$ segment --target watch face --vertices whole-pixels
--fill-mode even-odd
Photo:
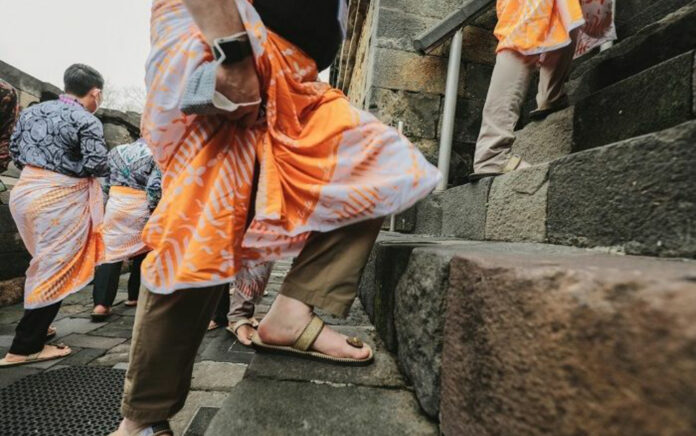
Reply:
[[[225,41],[217,42],[214,46],[214,52],[216,59],[222,58],[222,62],[225,64],[238,62],[249,56],[251,53],[251,48],[248,40],[235,40],[231,41]]]

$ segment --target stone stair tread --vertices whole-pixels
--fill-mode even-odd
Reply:
[[[377,337],[373,327],[354,327],[338,326],[333,328],[340,333],[361,338],[375,350],[375,361],[372,365],[365,367],[345,367],[298,358],[262,353],[256,353],[246,372],[245,378],[302,381],[310,380],[316,382],[347,384],[363,386],[399,388],[403,388],[407,385],[399,371],[394,357],[384,351],[384,345]]]
[[[227,434],[251,434],[274,435],[300,434],[315,435],[383,435],[388,434],[411,435],[438,435],[437,425],[427,420],[419,411],[417,404],[410,391],[366,387],[343,384],[285,381],[270,379],[247,379],[235,386],[213,419],[205,434],[212,436]]]
[[[420,405],[430,416],[441,416],[442,434],[526,434],[525,429],[539,429],[539,434],[600,434],[610,422],[624,434],[658,434],[660,426],[676,433],[689,426],[694,401],[681,398],[679,392],[696,389],[696,358],[691,351],[693,340],[691,324],[696,311],[696,260],[621,255],[599,250],[536,243],[444,240],[425,245],[416,234],[407,261],[380,247],[390,243],[388,236],[377,243],[366,271],[388,271],[400,278],[398,284],[388,288],[395,296],[374,307],[376,319],[390,319],[396,332],[399,367],[412,382]],[[385,277],[374,273],[370,279],[361,283],[360,295],[364,305],[369,307]],[[408,251],[408,238],[400,237],[400,250]],[[391,268],[379,268],[378,264],[388,264]],[[501,406],[509,411],[501,416]]]

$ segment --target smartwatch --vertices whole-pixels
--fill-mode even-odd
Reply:
[[[226,37],[215,39],[212,47],[215,58],[225,65],[233,64],[241,61],[252,54],[251,46],[246,32],[241,32],[241,33]]]

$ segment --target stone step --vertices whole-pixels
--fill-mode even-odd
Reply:
[[[405,214],[412,217],[414,232],[476,240],[550,242],[556,244],[603,248],[633,254],[696,258],[696,240],[692,237],[696,214],[696,189],[693,169],[696,165],[696,121],[690,121],[672,128],[577,153],[523,170],[461,186],[433,195],[417,204],[414,211]]]
[[[567,434],[690,434],[696,431],[696,364],[694,324],[696,317],[696,262],[608,254],[590,250],[542,244],[479,242],[382,235],[374,250],[359,289],[364,307],[373,307],[372,318],[392,319],[399,366],[412,383],[421,407],[431,416],[440,416],[442,434]],[[393,283],[395,275],[400,280],[386,289],[381,284]]]

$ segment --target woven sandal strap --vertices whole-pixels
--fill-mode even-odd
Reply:
[[[309,350],[321,332],[324,326],[324,322],[317,316],[313,315],[312,319],[307,325],[302,333],[297,340],[293,346],[293,348],[301,351],[305,351]]]
[[[247,325],[253,327],[253,322],[249,319],[241,319],[234,324],[232,328],[233,332],[236,334],[239,329],[243,326]]]

